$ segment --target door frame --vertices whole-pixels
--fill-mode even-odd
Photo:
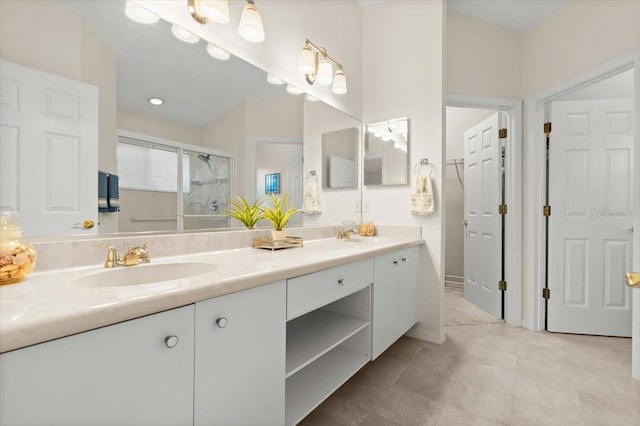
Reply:
[[[256,166],[257,162],[256,153],[258,144],[286,144],[299,145],[304,147],[303,140],[299,138],[283,137],[252,137],[250,142],[249,167],[248,173],[250,181],[245,183],[247,199],[256,199],[256,189],[255,187],[257,176]]]
[[[508,284],[508,289],[505,293],[505,301],[504,318],[507,324],[518,326],[522,326],[522,186],[523,171],[522,164],[522,99],[484,97],[452,94],[447,94],[445,106],[503,111],[508,114],[511,136],[509,136],[510,145],[505,154],[505,201],[508,206],[508,213],[505,217],[505,251],[504,255],[505,269],[505,279]]]
[[[546,150],[544,140],[543,124],[549,119],[547,105],[552,101],[570,92],[587,86],[629,69],[635,69],[634,84],[634,147],[636,164],[640,164],[640,123],[637,112],[640,107],[640,48],[593,68],[558,85],[530,97],[526,99],[527,119],[526,145],[527,161],[526,185],[524,189],[526,195],[525,234],[529,237],[524,241],[529,266],[524,277],[528,284],[524,299],[526,304],[525,315],[522,320],[523,327],[536,331],[544,330],[545,305],[542,295],[545,272],[545,224],[542,214],[542,207],[545,203],[545,170]],[[640,300],[635,296],[633,303],[634,323],[638,325],[633,333],[634,346],[640,338]],[[636,171],[634,181],[636,188],[640,188],[640,171]],[[640,191],[635,191],[635,208],[640,206]]]

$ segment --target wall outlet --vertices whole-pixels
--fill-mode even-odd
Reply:
[[[365,213],[369,213],[370,211],[370,201],[366,200],[364,202],[363,200],[362,212]]]
[[[356,201],[355,206],[354,212],[356,213],[360,213],[362,212],[361,203],[360,201]]]

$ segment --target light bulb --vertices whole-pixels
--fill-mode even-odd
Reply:
[[[130,19],[136,22],[144,24],[151,24],[155,23],[159,21],[159,17],[155,14],[149,11],[137,3],[131,0],[127,0],[125,4],[125,15]]]
[[[199,6],[199,10],[201,14],[213,22],[220,23],[224,24],[229,22],[230,18],[229,13],[228,0],[201,0]]]
[[[340,68],[336,70],[333,80],[332,92],[336,94],[343,94],[347,93],[347,84],[345,75],[342,69]]]
[[[160,98],[153,97],[148,99],[148,102],[153,105],[156,106],[162,105],[164,102],[164,100]]]
[[[326,86],[331,84],[333,79],[333,70],[331,62],[327,58],[323,58],[318,65],[318,69],[316,77],[316,82],[320,85]]]
[[[180,40],[187,43],[192,43],[190,44],[196,43],[200,40],[199,36],[198,36],[183,28],[173,23],[171,30],[174,36]]]
[[[299,71],[305,74],[312,74],[315,70],[315,56],[312,50],[309,46],[305,45],[301,51],[299,58],[298,67]]]
[[[267,74],[267,82],[274,85],[280,85],[285,84],[285,81],[284,81],[277,77],[271,74]]]
[[[312,102],[318,102],[319,100],[319,99],[309,94],[306,95],[306,100]]]
[[[239,33],[241,37],[250,42],[257,43],[264,41],[265,37],[261,16],[257,10],[255,4],[247,3],[241,15],[239,27]]]
[[[291,94],[298,95],[303,93],[303,91],[294,86],[288,84],[286,90],[287,92]]]
[[[385,141],[389,141],[391,140],[391,136],[388,132],[384,132],[386,133],[382,134],[382,140]]]
[[[231,56],[230,52],[227,51],[212,43],[208,43],[207,48],[207,53],[213,57],[220,60],[228,60]]]

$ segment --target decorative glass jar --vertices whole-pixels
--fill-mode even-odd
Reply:
[[[0,217],[0,285],[19,282],[28,277],[35,267],[36,261],[36,251],[27,243],[22,241],[23,233],[22,228],[12,222],[10,214],[3,213]]]

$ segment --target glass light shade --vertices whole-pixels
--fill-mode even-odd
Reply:
[[[201,14],[213,22],[220,23],[224,24],[229,22],[230,18],[229,13],[228,0],[200,0],[199,6],[199,10]]]
[[[309,94],[306,95],[306,100],[311,102],[315,102],[319,101],[319,99]]]
[[[287,92],[291,94],[298,95],[303,93],[303,91],[294,86],[288,84],[286,90]]]
[[[382,134],[382,140],[385,141],[389,141],[391,140],[391,136],[390,133],[386,132]]]
[[[336,94],[343,94],[347,93],[347,85],[346,78],[344,72],[340,69],[336,70],[333,80],[332,92]]]
[[[127,0],[125,4],[125,15],[130,19],[136,22],[144,24],[151,24],[155,23],[159,21],[159,17],[155,14],[149,11],[140,5],[131,0]]]
[[[174,36],[180,40],[187,43],[196,43],[200,40],[199,36],[198,36],[183,28],[173,23],[171,30]]]
[[[241,37],[250,42],[257,43],[264,41],[265,37],[261,16],[257,10],[256,5],[247,2],[241,15],[239,27],[239,33]]]
[[[285,84],[285,82],[279,78],[271,74],[267,74],[267,82],[274,85],[280,85]]]
[[[228,60],[231,56],[230,52],[227,51],[212,43],[208,43],[207,48],[207,53],[213,57],[220,60]]]
[[[318,69],[316,77],[316,82],[320,85],[326,86],[331,84],[333,79],[333,68],[331,63],[327,58],[323,58],[318,65]]]
[[[315,56],[312,50],[309,46],[305,45],[301,51],[299,58],[298,67],[299,71],[305,74],[312,74],[315,70]]]

